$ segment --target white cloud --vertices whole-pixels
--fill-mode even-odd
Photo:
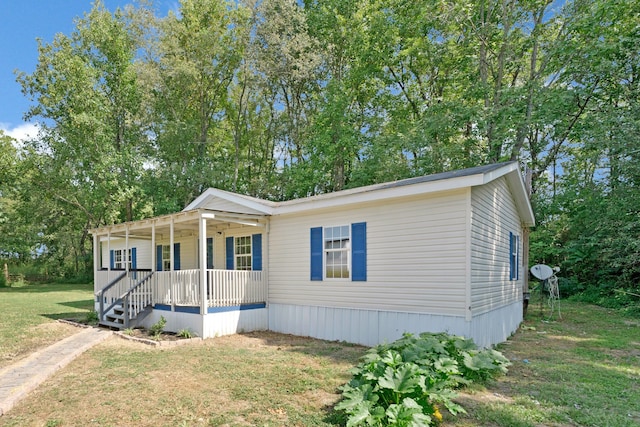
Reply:
[[[24,123],[14,127],[10,127],[10,126],[4,123],[0,123],[0,130],[4,131],[5,135],[7,135],[15,139],[20,142],[33,138],[37,137],[39,129],[38,129],[37,125],[29,123]]]

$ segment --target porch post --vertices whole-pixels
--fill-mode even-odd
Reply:
[[[155,222],[152,222],[151,235],[151,246],[152,266],[151,268],[153,273],[155,273],[157,268],[156,269],[157,263],[157,254],[155,240]]]
[[[152,305],[154,308],[159,299],[158,294],[158,278],[156,274],[157,256],[156,246],[155,241],[155,221],[153,221],[151,225],[151,256],[152,260],[151,269],[152,275],[151,279],[152,299]]]
[[[94,263],[93,261],[94,267],[94,293],[97,292],[98,282],[99,257],[100,252],[99,249],[98,244],[99,246],[99,240],[97,234],[93,234],[93,251]]]
[[[125,252],[123,257],[124,259],[125,267],[125,271],[128,277],[129,269],[129,227],[127,224],[125,227]]]
[[[107,253],[110,258],[110,256],[111,252],[110,247],[111,240],[110,227],[107,232]],[[109,283],[111,279],[111,262],[109,258],[109,261],[107,265],[108,274],[107,275],[107,283]]]
[[[207,243],[206,220],[200,213],[199,222],[199,257],[201,292],[201,312],[203,316],[207,314],[208,303],[207,292]],[[204,324],[203,326],[203,332],[204,330]]]
[[[175,266],[174,259],[174,219],[172,215],[170,225],[170,270],[169,274],[170,276],[169,281],[170,285],[170,289],[171,307],[172,311],[175,311],[176,300],[176,292],[173,291],[175,290],[174,275]]]

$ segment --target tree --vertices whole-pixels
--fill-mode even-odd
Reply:
[[[172,211],[187,204],[209,186],[228,188],[233,187],[234,143],[221,134],[221,124],[226,118],[226,109],[230,89],[233,85],[244,54],[246,41],[243,34],[246,30],[249,14],[245,8],[223,0],[201,1],[185,0],[181,2],[179,16],[172,12],[164,19],[159,22],[160,43],[149,65],[151,69],[148,90],[153,93],[154,113],[152,130],[156,147],[153,179],[162,182],[164,187],[163,195],[175,194],[173,202],[158,212]]]
[[[29,144],[34,174],[30,189],[23,191],[23,196],[29,198],[34,194],[53,200],[54,206],[32,204],[34,210],[43,209],[42,215],[34,214],[47,227],[44,236],[54,236],[46,247],[53,251],[53,241],[71,233],[74,242],[68,245],[78,253],[68,253],[69,258],[89,260],[88,247],[88,229],[95,226],[139,218],[146,212],[147,206],[140,183],[149,142],[141,121],[141,94],[135,66],[137,30],[129,16],[136,12],[131,8],[110,13],[101,2],[96,2],[91,12],[76,22],[76,30],[69,36],[58,34],[50,45],[39,42],[39,54],[37,68],[32,74],[20,73],[18,77],[24,91],[35,103],[25,116],[29,119],[39,119],[40,136]],[[51,213],[73,218],[60,228],[45,220]],[[75,262],[75,273],[82,271],[81,266]]]

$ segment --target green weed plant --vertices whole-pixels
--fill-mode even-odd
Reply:
[[[466,413],[463,407],[453,401],[456,396],[455,390],[474,381],[483,381],[496,375],[505,373],[510,363],[500,352],[489,349],[479,349],[471,339],[443,334],[423,333],[416,337],[412,334],[404,334],[402,338],[390,344],[379,345],[366,353],[361,362],[352,372],[353,380],[341,387],[343,400],[334,408],[346,415],[346,426],[430,426],[438,423],[443,419],[439,408],[446,408],[451,414]]]
[[[187,339],[195,337],[194,336],[194,334],[188,329],[181,329],[177,334],[178,337]]]
[[[150,331],[152,335],[155,339],[159,339],[166,325],[166,319],[162,315],[159,320],[150,327]]]

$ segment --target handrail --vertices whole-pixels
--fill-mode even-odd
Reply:
[[[120,299],[125,297],[125,296],[129,294],[137,288],[139,287],[153,276],[153,272],[151,272],[151,273],[144,277],[130,288],[127,292],[123,293],[120,297]]]
[[[104,307],[104,293],[111,288],[121,281],[122,279],[126,277],[127,273],[126,270],[111,281],[111,282],[94,294],[99,298],[99,306],[100,310],[99,315],[99,320],[104,322],[104,316],[105,312]],[[113,307],[114,303],[110,306]],[[110,309],[108,307],[107,311]]]
[[[104,292],[108,290],[112,287],[114,286],[127,275],[127,271],[125,271],[115,278],[103,288],[96,292],[95,294],[96,296],[104,294]]]
[[[136,306],[136,312],[131,314],[130,309],[134,307],[129,307],[129,298],[131,294],[152,278],[154,272],[152,272],[146,276],[139,281],[133,286],[124,294],[120,298],[122,299],[122,303],[124,314],[124,327],[127,328],[129,327],[129,323],[131,318],[136,316],[143,310],[140,310],[140,306],[147,306],[152,299],[151,292],[144,302],[146,304],[141,304]]]
[[[123,299],[130,294],[132,290],[133,290],[139,286],[145,281],[149,279],[153,274],[153,272],[143,278],[139,282],[135,284],[111,303],[106,309],[103,309],[103,299],[101,299],[101,304],[100,309],[101,311],[100,316],[100,320],[103,320],[104,313],[107,313],[113,308],[121,302],[124,309],[124,303]],[[120,280],[123,278],[122,276]]]

